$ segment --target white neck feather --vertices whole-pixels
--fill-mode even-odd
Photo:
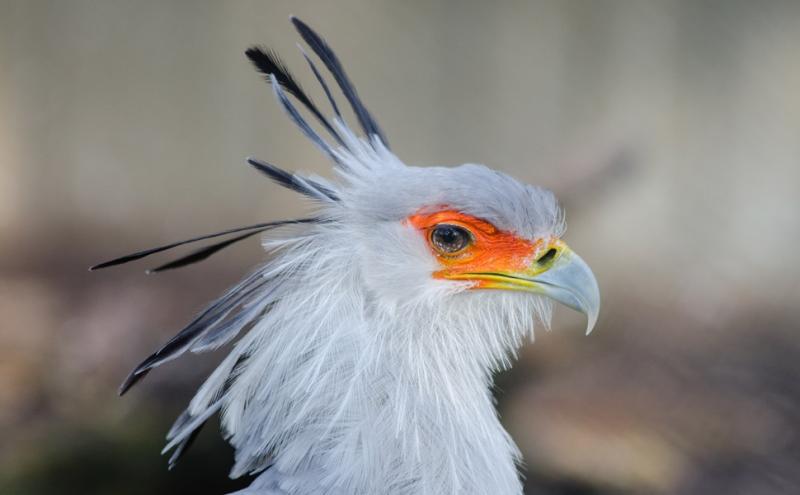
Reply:
[[[329,276],[331,263],[343,263],[359,254],[321,249],[318,240],[299,239],[283,244],[284,253],[268,265],[266,276],[276,277],[260,302],[271,309],[247,333],[193,400],[190,411],[198,415],[208,408],[242,356],[250,356],[233,372],[234,380],[222,397],[223,425],[237,451],[233,476],[269,467],[250,488],[264,493],[421,494],[520,494],[521,486],[516,468],[519,452],[498,421],[490,391],[492,370],[507,366],[511,354],[532,331],[532,315],[547,314],[548,307],[538,299],[505,292],[449,294],[450,303],[442,306],[430,300],[434,292],[399,305],[384,306],[365,290],[363,278],[357,273]]]

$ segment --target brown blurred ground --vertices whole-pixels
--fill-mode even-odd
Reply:
[[[800,324],[800,266],[796,256],[800,235],[800,3],[727,1],[358,2],[38,1],[0,1],[0,476],[1,494],[97,493],[221,493],[242,484],[225,480],[231,452],[210,428],[173,473],[158,453],[168,425],[219,356],[190,357],[164,367],[123,400],[114,391],[128,369],[261,258],[255,240],[187,270],[147,277],[136,266],[89,274],[85,267],[110,256],[207,231],[283,217],[302,210],[302,202],[248,171],[241,158],[253,154],[284,166],[327,174],[327,164],[285,119],[241,54],[250,43],[263,43],[277,49],[311,88],[287,18],[293,12],[319,29],[335,47],[401,158],[412,164],[483,163],[556,190],[564,199],[570,226],[568,240],[594,268],[604,296],[603,314],[594,334],[582,338],[578,316],[558,311],[553,333],[540,333],[512,372],[497,378],[502,416],[525,455],[530,494],[800,494]]]

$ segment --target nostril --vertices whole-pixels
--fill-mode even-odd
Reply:
[[[545,264],[553,260],[557,254],[557,250],[554,248],[550,248],[545,254],[540,257],[537,261],[538,264]]]

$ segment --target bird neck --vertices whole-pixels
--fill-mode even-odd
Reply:
[[[224,398],[223,426],[238,453],[233,475],[272,466],[262,475],[265,481],[276,477],[295,487],[291,494],[325,493],[464,494],[519,495],[522,489],[517,471],[518,450],[498,420],[491,393],[492,371],[507,364],[508,355],[528,333],[531,309],[510,296],[484,294],[479,300],[465,294],[444,313],[433,306],[385,307],[375,303],[356,281],[341,278],[316,287],[315,292],[285,293],[257,323],[237,349],[251,356]],[[312,286],[302,273],[283,282],[299,288]]]
[[[339,316],[320,316],[320,322],[336,323],[318,346],[297,363],[296,376],[306,378],[282,388],[264,408],[274,408],[277,397],[287,394],[280,402],[286,405],[282,417],[260,431],[283,431],[290,436],[277,452],[275,467],[281,472],[312,481],[308,493],[318,493],[321,484],[334,494],[336,487],[345,487],[341,493],[444,494],[481,494],[516,495],[522,492],[516,466],[520,453],[499,422],[490,390],[491,376],[487,357],[469,348],[482,339],[470,332],[492,331],[473,326],[453,327],[457,322],[420,311],[404,317],[379,311],[350,312],[349,297],[342,297],[338,304],[330,304],[327,310]],[[315,330],[304,328],[297,333],[306,334]]]
[[[374,421],[375,445],[390,446],[394,449],[393,463],[403,465],[403,471],[413,472],[418,487],[412,493],[467,493],[519,494],[521,490],[516,464],[519,457],[518,450],[499,422],[491,392],[492,376],[498,357],[477,351],[471,346],[483,344],[487,334],[496,330],[468,324],[460,318],[446,318],[440,313],[421,310],[403,318],[393,317],[394,324],[386,324],[387,319],[378,318],[373,326],[381,343],[380,352],[370,353],[373,373],[364,377],[364,385],[380,384],[384,394],[382,398],[368,402],[361,412]]]

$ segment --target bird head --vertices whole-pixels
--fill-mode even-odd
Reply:
[[[588,266],[561,238],[565,230],[564,214],[553,193],[543,188],[524,184],[514,178],[481,165],[468,164],[456,167],[411,167],[403,165],[384,148],[379,147],[380,167],[350,167],[346,188],[342,188],[342,202],[349,214],[341,222],[349,223],[354,232],[349,247],[358,253],[361,276],[376,300],[390,306],[413,307],[415,311],[431,310],[441,315],[447,306],[456,311],[484,307],[494,312],[513,301],[534,308],[534,316],[548,324],[551,302],[556,301],[587,316],[587,334],[594,327],[599,311],[599,292],[596,280]]]

